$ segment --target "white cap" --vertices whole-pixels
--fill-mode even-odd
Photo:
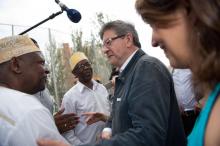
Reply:
[[[40,51],[40,50],[28,36],[18,35],[17,36],[13,36],[7,37],[0,39],[0,64],[8,61],[14,57],[16,57],[29,53],[33,52],[37,52]]]

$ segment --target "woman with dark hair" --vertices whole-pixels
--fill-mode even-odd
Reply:
[[[219,43],[220,41],[220,0],[136,0],[136,9],[146,23],[150,24],[153,30],[152,39],[152,46],[160,46],[164,51],[169,60],[171,65],[176,68],[190,68],[193,73],[193,80],[195,85],[202,89],[204,97],[202,97],[207,99],[205,104],[197,120],[193,130],[188,139],[188,146],[200,146],[204,145],[209,146],[220,146],[220,118],[219,114],[220,106],[220,47]]]

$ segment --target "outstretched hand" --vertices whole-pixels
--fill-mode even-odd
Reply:
[[[74,128],[76,128],[74,127],[78,124],[79,120],[79,117],[74,113],[63,114],[63,113],[65,109],[62,109],[58,111],[54,116],[55,123],[58,129],[61,134],[70,130]]]
[[[71,146],[63,142],[55,140],[51,140],[42,139],[38,140],[37,141],[38,146]]]
[[[90,125],[99,121],[101,121],[106,122],[108,118],[109,117],[105,115],[105,114],[97,112],[87,112],[82,114],[82,115],[86,116],[86,122],[89,126]]]

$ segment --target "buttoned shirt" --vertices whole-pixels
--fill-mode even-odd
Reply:
[[[106,115],[109,115],[110,108],[109,105],[108,97],[108,93],[106,89],[103,85],[96,82],[96,81],[92,80],[93,84],[93,89],[91,89],[85,86],[85,85],[78,81],[76,85],[71,88],[64,96],[62,103],[62,107],[66,108],[65,109],[65,113],[75,112],[80,118],[79,122],[74,129],[64,133],[64,137],[72,144],[74,145],[91,143],[95,143],[96,141],[97,135],[101,132],[104,127],[105,123],[101,121],[95,123],[90,125],[87,125],[85,121],[86,117],[82,115],[83,113],[88,112],[100,112]]]

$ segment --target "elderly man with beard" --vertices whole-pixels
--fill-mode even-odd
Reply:
[[[96,143],[97,137],[101,132],[105,125],[105,120],[106,122],[108,114],[110,109],[107,97],[108,97],[108,93],[105,87],[101,84],[92,79],[93,73],[92,67],[84,53],[80,52],[75,52],[70,59],[70,64],[72,72],[78,80],[76,85],[71,88],[64,96],[61,107],[65,109],[64,113],[76,113],[80,118],[79,123],[74,129],[63,134],[64,136],[72,145],[87,144],[89,143],[92,144]]]

